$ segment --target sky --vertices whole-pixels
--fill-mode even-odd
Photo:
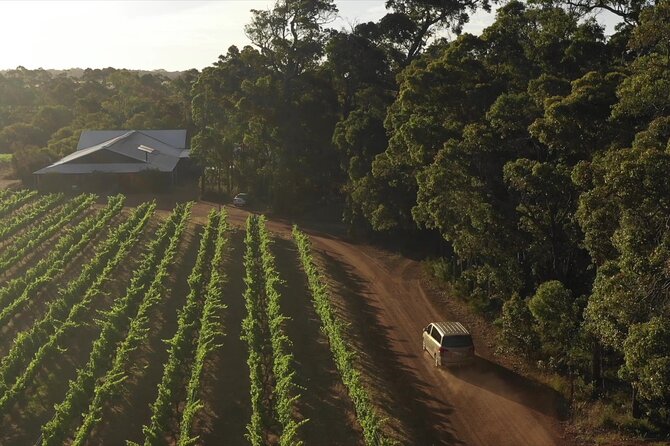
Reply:
[[[163,1],[31,1],[0,1],[0,15],[2,22],[0,29],[0,69],[12,69],[20,65],[30,69],[102,68],[111,66],[117,68],[178,71],[192,68],[201,69],[212,64],[232,45],[243,46],[249,42],[244,33],[244,25],[250,21],[252,9],[268,9],[274,0]],[[385,14],[384,0],[336,0],[340,17],[330,25],[336,28],[348,28],[354,24],[378,19]],[[482,11],[472,16],[464,30],[477,35],[494,20],[494,15]]]

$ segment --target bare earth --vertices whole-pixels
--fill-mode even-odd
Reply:
[[[485,445],[536,446],[569,444],[564,438],[559,415],[560,397],[552,390],[524,378],[494,362],[474,331],[475,345],[485,355],[479,357],[474,367],[461,370],[436,369],[427,354],[422,353],[421,340],[422,328],[432,321],[453,320],[454,316],[435,306],[434,292],[423,284],[420,263],[365,245],[355,244],[323,232],[303,228],[311,235],[315,251],[321,256],[332,282],[333,298],[351,311],[356,309],[365,314],[360,321],[352,321],[353,339],[365,352],[362,363],[367,364],[367,374],[373,377],[371,385],[375,389],[377,402],[383,404],[381,410],[390,416],[390,430],[403,444],[432,445]],[[270,230],[282,237],[289,237],[290,224],[272,220],[268,223]],[[239,226],[244,224],[248,212],[229,207],[230,222]]]
[[[425,281],[420,262],[365,244],[355,244],[343,237],[340,225],[300,224],[312,239],[314,251],[330,287],[334,308],[347,323],[345,335],[358,353],[357,365],[381,416],[387,420],[386,433],[402,445],[572,446],[565,438],[559,413],[563,402],[557,393],[508,369],[490,352],[490,326],[480,322],[454,300],[447,301]],[[310,294],[291,239],[291,222],[270,218],[268,226],[275,237],[273,249],[277,259],[277,268],[285,283],[282,289],[282,310],[289,318],[285,328],[292,341],[297,377],[302,395],[296,408],[299,419],[311,419],[300,431],[306,445],[363,445],[362,434],[352,405],[333,362],[319,320],[312,307]],[[243,444],[249,415],[246,347],[240,339],[241,322],[245,313],[243,301],[243,232],[248,211],[227,206],[230,223],[237,229],[232,232],[226,263],[227,282],[224,291],[228,307],[222,319],[227,333],[221,351],[207,363],[203,387],[208,390],[202,401],[206,407],[196,426],[204,444]],[[196,244],[193,232],[173,275],[172,290],[151,337],[151,345],[137,352],[141,373],[131,380],[127,399],[107,408],[106,421],[99,426],[88,444],[120,444],[127,438],[141,439],[141,426],[148,422],[148,406],[153,399],[166,354],[161,339],[169,338],[174,328],[176,310],[186,292],[186,278],[194,261]],[[39,427],[51,418],[53,405],[61,400],[68,379],[85,363],[94,333],[82,334],[63,345],[70,347],[66,371],[62,367],[63,359],[56,355],[39,375],[43,378],[26,392],[32,397],[17,404],[13,412],[0,419],[0,444],[31,444],[39,433]],[[438,369],[422,350],[421,329],[431,321],[460,320],[471,329],[479,356],[475,366],[459,370]],[[156,198],[160,216],[168,213],[176,202],[196,199],[192,191]],[[194,229],[206,221],[207,212],[220,205],[199,201],[192,210]],[[127,264],[106,292],[106,297],[123,293],[132,264]],[[127,197],[128,207],[154,197],[138,195]],[[81,341],[82,349],[72,347]]]

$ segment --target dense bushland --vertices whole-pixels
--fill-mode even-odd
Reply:
[[[214,65],[203,70],[193,88],[192,117],[198,130],[193,139],[193,154],[231,189],[245,189],[276,211],[292,213],[342,206],[344,220],[354,233],[418,240],[425,255],[435,257],[443,277],[456,284],[473,306],[500,323],[504,346],[525,355],[573,382],[580,398],[605,397],[622,392],[633,395],[633,416],[643,416],[660,426],[669,423],[668,403],[670,344],[663,321],[670,316],[669,222],[668,141],[670,134],[670,45],[670,2],[637,2],[508,2],[497,9],[495,22],[479,35],[461,34],[451,40],[436,38],[441,30],[459,31],[471,10],[488,7],[488,2],[387,1],[388,14],[376,23],[362,23],[345,32],[326,29],[336,10],[333,1],[308,2],[281,0],[269,11],[255,11],[246,32],[254,46],[232,47]],[[619,27],[610,36],[590,14],[607,8],[622,18]]]
[[[0,154],[13,154],[12,162],[17,175],[27,184],[32,184],[32,172],[75,150],[81,131],[87,129],[110,129],[183,128],[192,129],[190,117],[190,88],[197,74],[195,69],[170,78],[162,73],[140,72],[110,68],[56,73],[44,69],[32,70],[19,67],[0,73]]]

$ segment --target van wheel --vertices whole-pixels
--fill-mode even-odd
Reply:
[[[435,354],[435,367],[440,367],[440,362],[439,358],[437,354]]]

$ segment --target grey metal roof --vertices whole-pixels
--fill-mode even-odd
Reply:
[[[466,328],[459,322],[435,322],[434,324],[441,333],[443,335],[468,335],[470,334]]]
[[[171,146],[177,149],[187,149],[187,133],[185,129],[175,129],[173,130],[86,130],[82,132],[77,146],[77,150],[83,149],[97,145],[123,135],[130,131],[134,131],[142,133],[148,136]]]
[[[157,170],[163,172],[170,172],[175,168],[158,167],[143,163],[101,163],[97,164],[64,164],[48,166],[33,173],[38,175],[47,174],[77,174],[100,173],[135,173],[150,170]],[[174,164],[176,165],[176,159]]]
[[[83,148],[34,173],[38,175],[56,173],[91,173],[95,172],[120,173],[138,172],[146,170],[156,170],[166,172],[172,171],[176,166],[180,158],[189,158],[189,153],[188,149],[178,148],[155,138],[144,131],[133,131],[126,131],[90,147]],[[112,160],[117,161],[123,160],[127,162],[116,162],[100,163],[100,156],[95,157],[95,153],[107,151],[107,156],[102,159],[109,159],[113,152]],[[87,157],[91,157],[90,162],[86,163]],[[144,150],[138,150],[140,146],[144,146]]]

